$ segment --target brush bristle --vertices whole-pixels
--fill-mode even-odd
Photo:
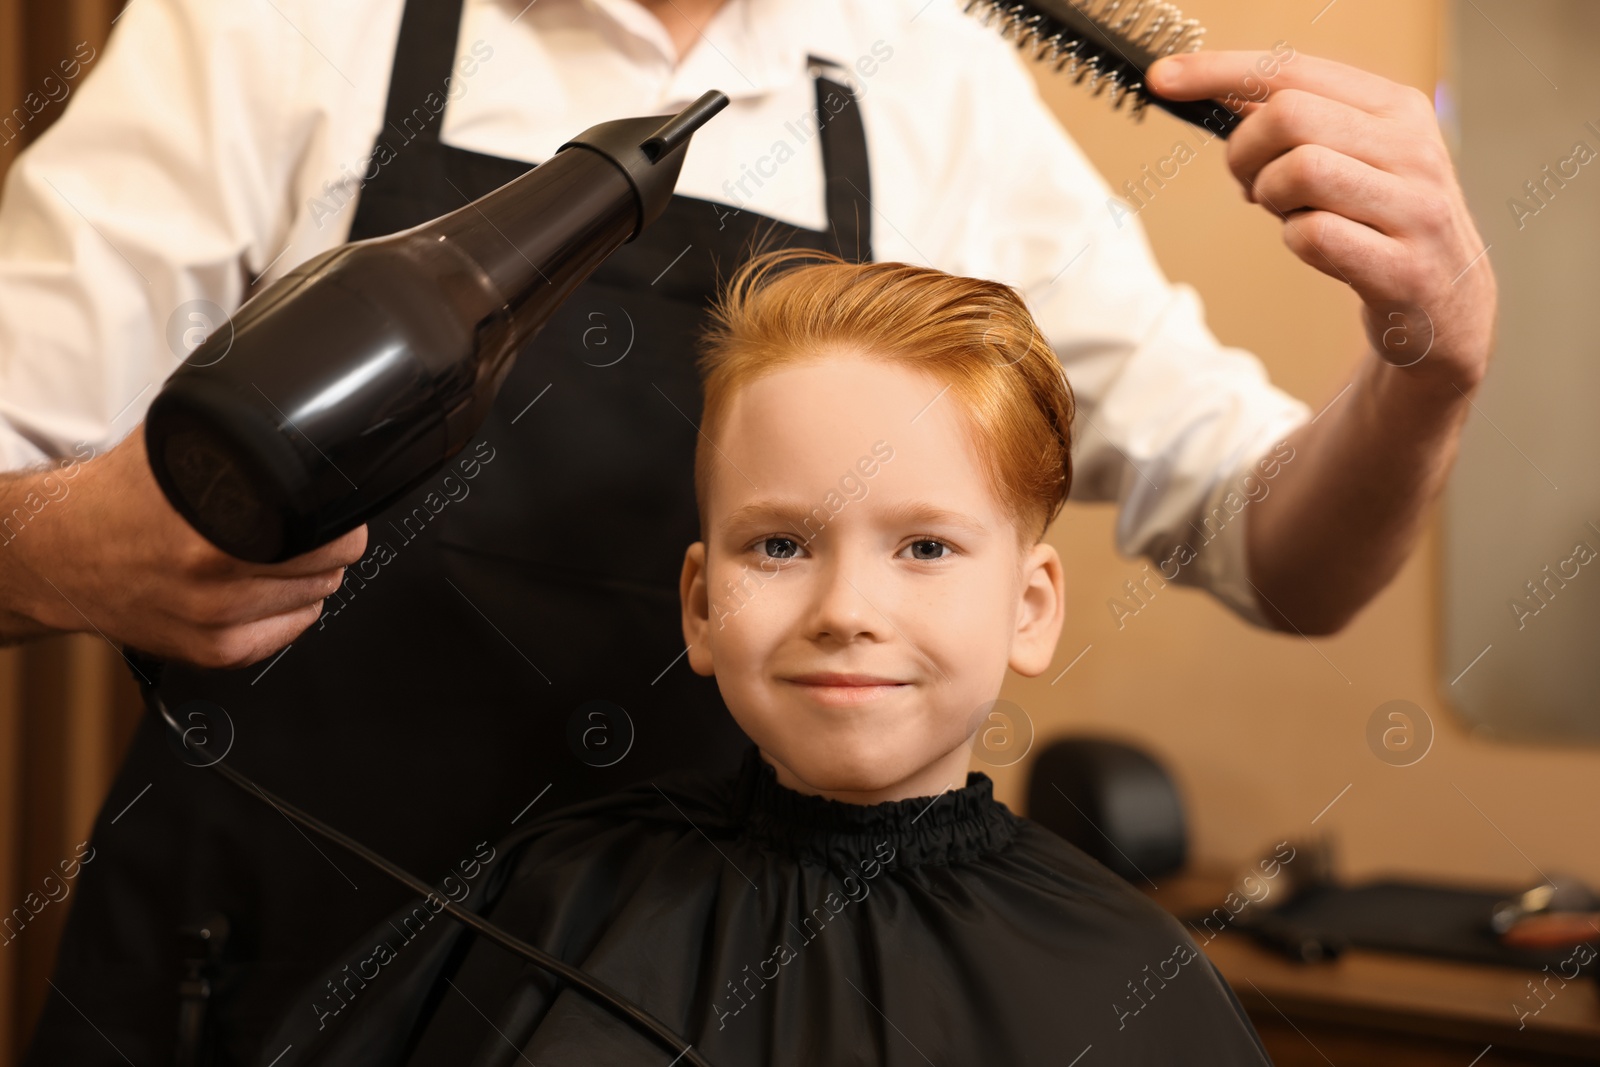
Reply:
[[[1023,50],[1031,48],[1034,61],[1054,62],[1054,69],[1087,86],[1096,97],[1110,89],[1109,101],[1116,110],[1132,98],[1132,113],[1141,119],[1151,99],[1144,83],[1145,72],[1158,57],[1200,49],[1205,29],[1194,19],[1186,19],[1175,5],[1154,0],[968,0],[964,10],[978,15],[986,26],[999,19],[999,32]]]

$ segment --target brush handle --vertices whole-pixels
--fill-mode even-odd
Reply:
[[[1241,121],[1241,116],[1230,109],[1222,102],[1214,100],[1174,101],[1159,97],[1145,89],[1150,104],[1194,125],[1201,127],[1226,140]]]

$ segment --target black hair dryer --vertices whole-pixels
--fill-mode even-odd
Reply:
[[[725,94],[710,90],[677,115],[614,120],[589,128],[532,170],[473,203],[407,231],[348,244],[313,258],[245,303],[227,326],[213,332],[166,381],[145,417],[145,444],[155,479],[176,510],[209,541],[238,559],[275,563],[319,547],[380,513],[455,456],[480,428],[519,350],[597,266],[666,210],[692,133],[729,103]]]

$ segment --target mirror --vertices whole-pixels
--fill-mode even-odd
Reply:
[[[1451,0],[1451,34],[1438,101],[1441,120],[1453,137],[1462,183],[1498,276],[1501,303],[1496,355],[1467,421],[1460,454],[1443,506],[1439,687],[1447,702],[1486,735],[1519,740],[1600,742],[1600,209],[1600,6],[1580,0]]]

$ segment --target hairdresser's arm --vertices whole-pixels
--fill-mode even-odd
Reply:
[[[321,602],[365,548],[365,527],[307,556],[270,567],[241,562],[221,553],[188,527],[157,489],[145,458],[139,417],[196,334],[241,302],[249,277],[318,249],[286,249],[299,169],[309,131],[320,128],[304,116],[321,99],[338,99],[305,78],[341,79],[299,33],[328,39],[291,6],[294,24],[270,6],[216,4],[201,0],[144,0],[127,8],[101,52],[85,45],[51,65],[57,121],[17,157],[6,177],[0,227],[0,646],[55,632],[84,632],[205,667],[242,667],[273,654],[319,618]],[[362,68],[335,51],[340,69],[359,76]]]
[[[284,563],[264,565],[239,561],[210,545],[177,514],[155,484],[144,449],[142,424],[105,454],[37,470],[0,473],[0,645],[57,632],[90,632],[159,656],[213,668],[238,668],[260,661],[291,642],[320,618],[323,599],[340,586],[344,567],[362,558],[368,530],[362,525],[329,544]]]
[[[1359,69],[1310,56],[1218,51],[1174,57],[1151,68],[1151,86],[1170,98],[1234,98],[1245,118],[1227,142],[1227,162],[1250,199],[1283,220],[1284,243],[1306,263],[1351,286],[1361,298],[1369,346],[1347,388],[1288,439],[1296,451],[1270,495],[1252,508],[1246,527],[1249,572],[1266,616],[1281,628],[1316,634],[1336,631],[1390,581],[1410,551],[1453,461],[1472,394],[1487,371],[1496,317],[1496,283],[1426,94]]]

